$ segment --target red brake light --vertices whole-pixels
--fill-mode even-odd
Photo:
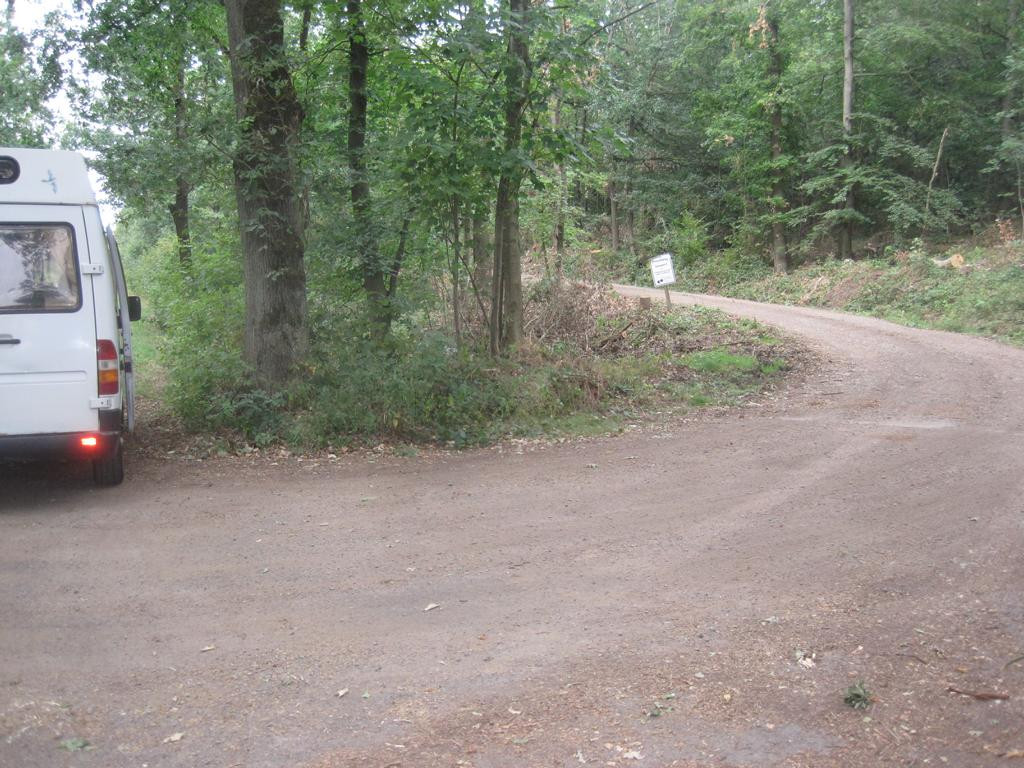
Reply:
[[[84,447],[95,447],[98,445],[98,441],[97,437],[93,436],[81,437],[81,445]]]
[[[116,395],[120,392],[119,379],[119,364],[117,348],[113,341],[101,339],[97,341],[98,395]]]

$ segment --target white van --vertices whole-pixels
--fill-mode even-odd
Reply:
[[[122,434],[134,428],[134,410],[130,320],[138,319],[142,311],[138,297],[127,295],[120,257],[111,230],[104,231],[83,156],[73,152],[0,147],[0,459],[67,458],[91,460],[96,484],[117,485],[124,477]]]

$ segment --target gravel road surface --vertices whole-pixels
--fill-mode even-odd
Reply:
[[[806,341],[823,365],[760,405],[601,439],[416,456],[135,461],[122,488],[94,490],[86,469],[68,466],[0,467],[0,766],[325,768],[649,766],[654,767],[1024,766],[1024,695],[1024,351],[977,338],[903,328],[880,320],[675,293],[674,301],[709,304],[770,323]],[[862,711],[843,704],[847,689],[862,681],[873,702]]]

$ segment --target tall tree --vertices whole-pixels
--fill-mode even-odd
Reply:
[[[785,273],[788,269],[788,254],[784,226],[778,215],[786,208],[786,204],[781,165],[783,161],[783,145],[782,83],[783,63],[779,43],[779,29],[777,20],[769,9],[769,1],[762,6],[766,27],[766,45],[769,56],[769,75],[772,91],[766,106],[769,112],[771,157],[773,168],[772,191],[772,206],[774,215],[771,222],[773,267],[776,273]]]
[[[854,37],[855,33],[854,10],[854,0],[843,0],[843,54],[844,70],[842,93],[842,133],[845,146],[842,166],[848,170],[853,164],[852,148],[854,97]],[[845,219],[840,225],[838,236],[838,245],[839,259],[852,258],[853,217],[855,212],[855,199],[853,183],[848,177],[846,182]]]
[[[490,347],[492,354],[498,354],[520,343],[523,331],[521,247],[519,225],[519,194],[524,172],[520,155],[525,114],[528,103],[532,69],[529,53],[530,13],[530,0],[506,0],[506,30],[507,46],[504,64],[504,104],[503,155],[495,205],[494,259],[491,294]]]
[[[1002,136],[1004,140],[1013,134],[1014,125],[1017,85],[1009,67],[1007,71],[1005,91],[1002,104],[1002,117],[1001,126]],[[1010,62],[1015,51],[1016,43],[1017,27],[1020,17],[1020,0],[1007,0],[1005,59]]]
[[[371,206],[370,183],[366,160],[367,118],[368,101],[367,84],[370,54],[361,0],[347,0],[348,29],[348,85],[349,107],[347,149],[351,180],[350,194],[357,259],[361,266],[363,285],[370,303],[372,320],[378,334],[386,333],[391,321],[386,271],[381,262]]]
[[[91,7],[87,27],[80,36],[84,61],[90,74],[96,76],[101,85],[82,100],[80,112],[87,124],[80,129],[82,145],[96,150],[96,166],[105,177],[112,196],[139,211],[169,213],[175,231],[179,264],[187,275],[191,270],[193,254],[190,195],[212,171],[225,166],[221,149],[229,140],[230,107],[221,83],[226,74],[226,62],[220,47],[224,32],[223,12],[212,0],[167,0],[158,8],[146,0],[109,0]]]
[[[307,348],[306,295],[303,230],[304,220],[295,158],[303,116],[287,64],[280,0],[225,0],[233,90],[239,133],[233,162],[234,180],[244,258],[245,306],[244,353],[260,379],[271,386],[284,383]]]

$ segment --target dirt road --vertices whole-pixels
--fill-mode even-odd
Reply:
[[[906,329],[872,319],[679,295],[768,321],[803,337],[829,362],[782,397],[742,411],[599,440],[422,457],[263,462],[170,460],[137,465],[119,490],[93,490],[86,472],[50,467],[0,471],[0,766],[470,767],[592,766],[1014,766],[1024,747],[1024,352],[974,338]],[[844,706],[845,690],[862,680],[875,698],[867,711]]]

